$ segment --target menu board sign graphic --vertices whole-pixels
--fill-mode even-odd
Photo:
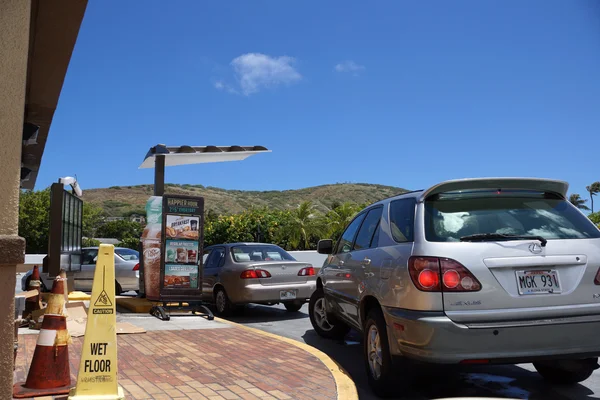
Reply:
[[[198,231],[199,221],[199,217],[192,217],[181,215],[167,215],[166,222],[166,234],[167,238],[186,239],[191,239],[198,240],[199,235]]]
[[[198,265],[193,265],[165,264],[165,273],[163,287],[170,288],[185,288],[198,289]]]
[[[188,263],[197,264],[198,256],[198,241],[192,241],[167,240],[166,243],[166,263],[181,263],[186,264]]]
[[[184,300],[193,297],[201,298],[201,274],[200,259],[202,252],[204,199],[200,197],[176,196],[164,195],[163,200],[163,224],[164,230],[161,262],[162,266],[161,297],[166,299],[179,298]]]

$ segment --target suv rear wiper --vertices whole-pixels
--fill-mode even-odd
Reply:
[[[489,233],[482,233],[480,234],[476,234],[464,236],[460,238],[460,241],[472,241],[470,242],[480,241],[507,240],[538,240],[541,242],[541,246],[545,248],[547,241],[544,237],[536,235],[513,235],[509,234]]]

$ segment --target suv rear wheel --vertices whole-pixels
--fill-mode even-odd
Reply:
[[[393,364],[389,349],[385,319],[380,309],[374,308],[369,311],[365,324],[363,344],[365,365],[369,383],[374,393],[380,397],[389,397],[392,393],[392,387],[396,386],[393,381]]]
[[[598,369],[598,358],[588,358],[590,359],[568,360],[555,361],[551,363],[542,362],[534,363],[534,366],[540,375],[545,379],[551,382],[559,384],[575,384],[584,381],[589,378],[596,369]]]
[[[312,326],[319,336],[330,339],[343,339],[350,329],[349,326],[339,321],[334,321],[327,316],[325,305],[324,293],[322,288],[317,288],[310,298],[309,305],[309,315]]]

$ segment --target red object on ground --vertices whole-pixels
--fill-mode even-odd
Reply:
[[[61,313],[53,313],[44,315],[34,354],[25,383],[16,383],[13,388],[13,398],[21,398],[38,397],[63,394],[67,394],[72,386],[70,375],[68,348],[70,337],[66,325],[66,317]],[[56,304],[48,304],[48,311],[56,310],[60,312],[64,304],[64,297],[65,280],[57,277],[52,288],[53,299]]]
[[[38,294],[34,296],[27,298],[25,304],[25,309],[22,315],[22,318],[25,319],[29,317],[33,311],[41,310],[40,298],[41,292],[41,280],[38,266],[34,266],[32,274],[27,287],[27,290],[37,290]]]

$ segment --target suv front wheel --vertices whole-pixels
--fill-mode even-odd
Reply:
[[[309,315],[312,326],[319,336],[330,339],[343,339],[350,329],[349,326],[339,321],[334,321],[329,318],[326,312],[324,293],[322,288],[317,288],[310,298],[309,305]]]

